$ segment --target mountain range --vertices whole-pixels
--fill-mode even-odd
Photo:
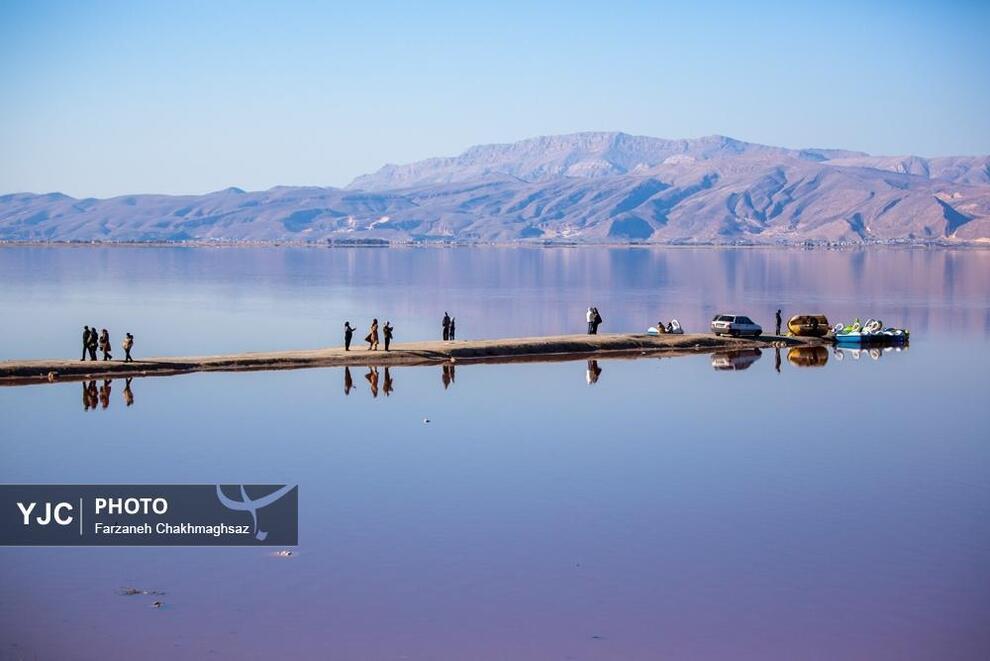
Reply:
[[[893,243],[990,244],[990,156],[888,157],[835,149],[789,149],[749,143],[721,136],[671,141],[610,131],[531,138],[514,143],[475,146],[456,156],[388,166],[357,178],[345,188],[281,186],[253,193],[233,188],[198,196],[128,195],[105,199],[80,199],[57,193],[0,195],[0,241],[167,241],[397,243],[410,242],[664,243],[674,244]]]

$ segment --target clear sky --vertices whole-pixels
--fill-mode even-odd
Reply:
[[[882,154],[990,154],[990,2],[621,2],[347,2],[25,2],[0,0],[0,191],[62,192],[81,197],[143,192],[199,193],[231,186],[260,190],[275,185],[340,185],[383,164],[458,153],[472,144],[511,141],[536,135],[591,130],[614,130],[670,138],[723,134],[745,140],[790,147],[841,147]]]

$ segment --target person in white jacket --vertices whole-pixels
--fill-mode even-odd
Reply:
[[[592,307],[588,307],[586,315],[587,327],[587,334],[594,334],[594,328],[596,316],[594,311]]]

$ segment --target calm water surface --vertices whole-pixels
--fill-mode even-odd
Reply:
[[[827,353],[823,367],[805,368],[771,350],[752,355],[514,365],[390,369],[373,397],[367,369],[352,369],[349,395],[343,369],[134,379],[127,399],[120,379],[87,411],[81,383],[0,389],[0,482],[299,483],[301,547],[291,559],[252,549],[0,549],[0,659],[231,658],[443,659],[986,659],[990,654],[990,252],[571,249],[324,250],[20,248],[0,250],[0,309],[5,310],[3,357],[75,356],[82,323],[135,333],[140,355],[322,346],[337,342],[343,318],[363,327],[372,315],[393,320],[399,341],[435,337],[444,309],[457,316],[460,338],[581,331],[585,306],[598,304],[610,331],[634,331],[675,316],[690,330],[703,329],[716,311],[747,313],[768,326],[774,310],[824,312],[836,320],[869,315],[913,331],[907,351]],[[116,589],[129,585],[165,591],[165,609],[152,609],[147,598],[117,596]]]

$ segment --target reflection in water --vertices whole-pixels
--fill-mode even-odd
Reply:
[[[746,349],[712,353],[711,363],[713,368],[717,370],[737,371],[746,369],[762,357],[762,351],[758,348]]]
[[[369,372],[365,376],[366,380],[368,380],[373,398],[377,398],[379,386],[379,375],[377,367],[369,367]]]
[[[384,372],[383,383],[382,387],[384,395],[387,397],[392,393],[393,389],[393,383],[389,367],[385,367]]]
[[[81,382],[83,405],[85,411],[100,409],[105,410],[109,408],[112,394],[112,379],[104,379],[102,385],[98,388],[95,380],[85,381]],[[132,406],[134,402],[134,397],[131,384],[133,378],[127,378],[122,392],[122,397],[126,407]]]
[[[859,361],[861,357],[866,356],[875,361],[878,360],[886,354],[904,352],[908,350],[908,345],[888,347],[875,347],[867,349],[855,348],[857,349],[833,347],[833,356],[839,361],[850,359]]]
[[[445,363],[442,367],[442,382],[445,390],[455,381],[455,365],[452,363]]]
[[[823,367],[827,364],[829,356],[828,348],[821,346],[810,346],[808,347],[794,347],[789,350],[787,358],[790,363],[797,367]]]
[[[777,373],[781,373],[781,352],[779,347],[775,347],[775,357],[774,368]]]
[[[345,396],[349,395],[351,390],[354,386],[352,376],[349,367],[344,367],[344,392]]]
[[[599,367],[597,360],[587,360],[586,381],[589,385],[597,383],[598,380],[602,372],[602,368]]]
[[[99,400],[103,409],[107,409],[109,407],[112,381],[109,379],[105,379],[99,391]]]
[[[327,329],[353,318],[370,319],[384,309],[407,340],[435,338],[444,309],[456,307],[461,318],[472,319],[473,334],[480,338],[539,336],[581,332],[588,300],[609,313],[609,331],[638,331],[663,316],[676,316],[687,331],[707,330],[715,313],[734,310],[771,329],[778,306],[786,317],[808,311],[826,313],[832,321],[867,315],[910,330],[917,339],[947,332],[990,338],[990,250],[823,250],[651,248],[457,248],[391,248],[384,252],[357,248],[262,248],[221,253],[208,248],[118,248],[5,247],[0,262],[0,309],[11,310],[2,351],[4,358],[35,358],[60,355],[67,350],[64,329],[74,328],[82,313],[76,305],[50,306],[51,300],[90,301],[86,314],[129,329],[156,355],[188,355],[325,346]],[[138,322],[116,305],[138,290],[150,315]],[[268,319],[278,317],[292,324],[293,333],[270,333]],[[174,297],[175,282],[189,293],[182,299]]]

